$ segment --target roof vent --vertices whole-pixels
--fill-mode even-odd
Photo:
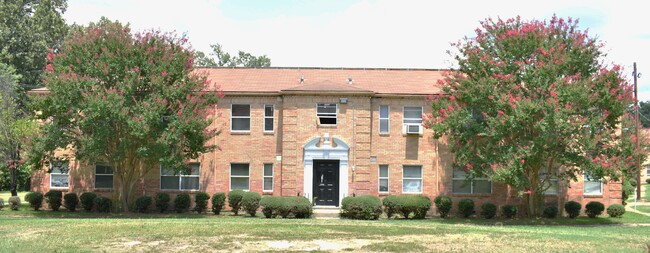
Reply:
[[[300,79],[300,83],[303,84],[305,79],[304,76],[301,75]]]
[[[352,84],[353,82],[353,81],[352,77],[349,77],[347,78],[348,84]]]

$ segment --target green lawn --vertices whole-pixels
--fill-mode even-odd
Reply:
[[[644,187],[645,195],[644,197],[646,201],[650,202],[650,184],[646,184],[641,187]]]

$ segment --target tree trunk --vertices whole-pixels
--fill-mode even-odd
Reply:
[[[538,192],[534,191],[531,191],[531,194],[528,194],[527,201],[527,215],[529,218],[533,218],[538,217],[541,215],[541,208],[543,201],[543,197],[544,197],[543,193]]]
[[[11,161],[10,168],[13,164],[13,168],[10,169],[10,173],[11,179],[10,188],[11,196],[17,196],[17,166],[20,164],[17,162],[20,158],[17,151],[12,151],[11,154]]]

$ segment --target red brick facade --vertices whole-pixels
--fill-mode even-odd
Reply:
[[[350,149],[346,151],[346,162],[341,162],[342,175],[348,174],[340,183],[341,196],[370,194],[379,196],[409,194],[422,194],[433,198],[439,195],[451,196],[455,203],[462,198],[473,198],[478,206],[488,201],[498,205],[522,203],[516,192],[501,184],[492,183],[492,192],[479,194],[461,194],[453,192],[451,156],[444,139],[438,140],[434,139],[430,130],[424,130],[422,134],[403,134],[404,107],[422,107],[425,114],[431,112],[425,94],[433,92],[433,81],[422,81],[421,89],[410,92],[402,90],[391,94],[372,91],[372,85],[351,86],[355,89],[343,90],[283,90],[260,92],[230,91],[233,84],[220,83],[217,74],[211,73],[210,78],[222,87],[226,95],[218,104],[218,117],[214,124],[223,132],[212,141],[221,148],[198,158],[200,165],[199,190],[162,190],[173,195],[182,192],[206,191],[210,194],[229,191],[231,183],[231,164],[244,163],[249,164],[249,190],[265,194],[289,196],[312,194],[305,184],[311,173],[311,160],[306,159],[306,145],[312,141],[323,147],[326,138]],[[583,193],[583,181],[568,183],[561,182],[557,195],[549,195],[546,199],[547,204],[561,204],[569,200],[575,200],[585,204],[590,201],[599,201],[607,205],[621,202],[621,184],[614,182],[603,183],[602,194],[589,196]],[[71,160],[68,187],[62,190],[73,192],[94,191],[94,185],[94,166]],[[231,107],[234,103],[250,105],[250,131],[236,132],[231,131]],[[421,165],[421,193],[403,193],[403,165]],[[139,185],[137,195],[152,195],[161,190],[160,170],[155,168]],[[335,126],[318,124],[317,103],[337,104],[336,118],[337,122]],[[50,175],[41,170],[34,173],[32,180],[33,190],[45,192],[50,188]],[[379,193],[379,165],[388,165],[389,192]],[[389,133],[380,133],[379,107],[389,106]],[[273,191],[263,191],[264,177],[264,164],[273,164]],[[273,132],[264,132],[265,105],[273,105]],[[439,71],[430,71],[433,80],[439,78]],[[295,86],[300,86],[300,75],[295,75]],[[95,190],[110,196],[113,190]],[[373,75],[372,70],[365,70],[364,75]],[[394,70],[396,75],[410,70]],[[345,78],[348,73],[338,75]],[[306,76],[306,80],[317,78]],[[341,83],[347,84],[344,78]]]

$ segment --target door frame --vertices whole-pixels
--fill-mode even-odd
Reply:
[[[338,160],[330,159],[318,159],[314,160],[314,165],[323,161],[325,163],[335,161],[337,162],[332,164],[336,164],[337,168],[336,169],[337,176],[341,173],[340,170],[340,163]],[[336,179],[336,188],[337,194],[340,190],[341,181],[340,183],[340,177],[339,177],[337,178]],[[340,198],[339,200],[337,195],[337,198],[332,200],[337,204],[333,205],[334,206],[339,206],[340,204]],[[315,180],[317,179],[312,177],[312,188],[312,193],[317,187],[317,186],[313,184]],[[313,204],[318,205],[329,206],[331,205],[315,203]],[[313,169],[314,170],[317,168],[314,166]],[[313,199],[312,197],[312,201],[313,203]]]
[[[320,137],[316,137],[307,143],[304,147],[303,191],[304,195],[306,197],[313,203],[313,172],[314,160],[339,160],[339,205],[344,197],[348,195],[349,180],[348,182],[349,172],[349,146],[341,140],[333,137],[331,141],[335,143],[335,145],[330,145],[329,137],[320,145],[318,145],[321,141]]]

